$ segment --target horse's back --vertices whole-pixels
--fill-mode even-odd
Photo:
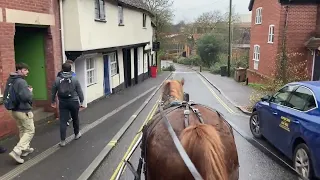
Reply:
[[[156,114],[146,128],[147,135],[146,144],[147,157],[146,159],[148,167],[153,167],[148,169],[148,174],[153,177],[159,177],[159,179],[179,179],[179,175],[186,173],[187,169],[174,144],[165,124],[161,121],[162,117],[159,112]],[[228,174],[236,177],[232,180],[238,179],[238,172],[234,172],[237,170],[239,165],[237,152],[231,127],[220,113],[202,104],[196,104],[192,106],[197,109],[198,109],[205,124],[213,125],[219,135],[225,151],[225,164],[227,168]],[[184,122],[185,117],[184,112],[185,108],[182,107],[176,108],[177,107],[164,110],[164,112],[177,135],[179,137],[182,131],[186,128]],[[195,113],[190,113],[189,120],[190,126],[201,123]],[[155,169],[153,169],[159,165],[162,166]],[[192,174],[187,172],[188,176]],[[182,179],[189,179],[185,177]]]

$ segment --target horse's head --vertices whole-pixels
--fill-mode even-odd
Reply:
[[[166,80],[163,85],[162,100],[164,103],[165,104],[169,104],[173,102],[174,101],[183,101],[184,97],[183,87],[184,83],[184,79],[183,78],[180,80]]]

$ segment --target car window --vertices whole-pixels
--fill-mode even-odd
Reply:
[[[287,101],[286,101],[291,93],[292,92],[294,91],[297,86],[295,85],[289,85],[287,86],[286,86],[281,89],[276,93],[273,96],[270,100],[270,102],[280,105],[284,105],[285,106]]]
[[[302,111],[306,111],[316,107],[316,104],[315,99],[312,92],[311,92],[308,88],[300,86],[296,91],[292,93],[292,95],[289,100],[287,105],[292,108]]]

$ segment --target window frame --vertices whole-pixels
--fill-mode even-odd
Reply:
[[[119,74],[118,62],[117,53],[118,52],[114,52],[106,54],[108,55],[108,58],[110,62],[110,75],[111,77]],[[110,57],[113,55],[114,57],[114,62],[112,62]],[[112,65],[115,64],[115,69],[112,69]],[[115,70],[115,73],[112,73],[112,70]]]
[[[146,28],[147,15],[144,13],[143,14],[143,28]]]
[[[124,10],[122,5],[118,5],[118,24],[119,26],[123,26],[124,24],[124,14],[123,10]]]
[[[257,7],[259,8],[256,8],[255,20],[255,24],[259,25],[262,24],[262,7]]]
[[[96,21],[100,21],[105,22],[106,20],[106,14],[105,1],[103,0],[96,0],[94,1],[95,5],[95,19]]]
[[[86,58],[86,77],[87,87],[91,86],[92,85],[96,84],[97,79],[96,76],[96,60],[93,58]],[[93,68],[88,69],[87,65],[87,61],[89,61],[92,60],[93,62]],[[91,70],[93,75],[92,80],[92,82],[89,82],[89,77],[88,75],[90,71],[91,73]]]
[[[259,67],[259,63],[261,55],[260,50],[260,45],[256,45],[258,44],[254,45],[253,56],[254,66],[253,64],[255,71],[256,70],[260,69],[258,67]],[[256,63],[257,63],[257,67],[256,69],[255,67],[256,67],[255,64]],[[258,51],[259,52],[256,51],[257,49]]]
[[[269,26],[268,39],[268,43],[271,44],[275,43],[274,42],[274,40],[275,32],[274,34],[275,28],[276,27],[272,24],[270,25]],[[272,38],[272,42],[271,40]]]
[[[309,87],[302,85],[298,85],[295,89],[295,90],[291,92],[290,96],[288,96],[288,98],[289,99],[285,100],[289,102],[291,100],[292,94],[293,93],[300,88],[304,88],[310,91],[311,92],[313,97],[315,101],[316,107],[312,108],[308,110],[301,110],[293,108],[287,106],[283,106],[285,107],[296,111],[305,113],[313,110],[318,108],[318,102],[316,97],[314,93]]]

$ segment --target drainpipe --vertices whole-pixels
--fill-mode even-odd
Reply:
[[[61,43],[62,57],[62,61],[64,64],[66,60],[65,51],[64,36],[64,31],[63,16],[63,5],[62,7],[63,0],[59,0],[60,16],[60,27],[61,39]]]

